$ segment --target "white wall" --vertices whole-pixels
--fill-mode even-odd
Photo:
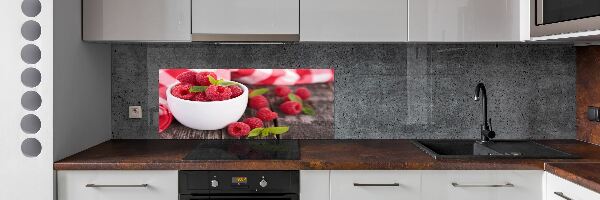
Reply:
[[[54,127],[54,160],[58,160],[105,141],[111,139],[111,85],[110,44],[84,43],[81,39],[81,0],[54,0],[54,7]]]

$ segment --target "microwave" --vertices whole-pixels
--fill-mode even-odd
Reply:
[[[531,0],[531,22],[531,36],[536,37],[556,35],[590,31],[600,30],[600,0]]]

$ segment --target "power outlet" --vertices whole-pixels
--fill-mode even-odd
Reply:
[[[129,106],[129,118],[135,119],[139,119],[142,118],[142,110],[141,106]]]

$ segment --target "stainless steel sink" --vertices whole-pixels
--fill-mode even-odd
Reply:
[[[568,153],[561,151],[552,148],[532,141],[520,140],[496,140],[488,142],[480,142],[473,140],[413,140],[412,143],[436,159],[454,159],[501,158],[534,159],[573,159],[578,157]]]

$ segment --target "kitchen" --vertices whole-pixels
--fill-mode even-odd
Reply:
[[[600,118],[599,114],[600,50],[596,45],[600,34],[600,6],[596,1],[516,0],[218,0],[12,0],[2,2],[1,55],[5,65],[0,68],[0,79],[8,90],[2,101],[7,106],[2,114],[3,136],[0,146],[4,161],[0,163],[0,199],[185,199],[284,199],[307,200],[372,199],[545,199],[600,199]],[[241,96],[205,102],[186,100],[189,91],[209,95],[209,87],[233,86],[240,86]],[[205,116],[181,117],[194,108],[177,109],[178,105],[212,105],[235,101],[240,115],[228,114],[233,104],[197,109],[215,113]],[[214,126],[228,115],[234,116],[216,129],[196,127],[202,121]],[[183,73],[193,74],[192,83],[179,94],[177,85],[184,85]],[[278,74],[289,75],[297,79],[270,81]],[[261,106],[252,99],[262,95],[267,102]],[[245,120],[259,117],[260,127]],[[272,77],[257,82],[252,75]],[[265,116],[258,113],[266,106],[269,110]],[[199,79],[201,73],[215,73]],[[200,118],[188,123],[185,118]]]

